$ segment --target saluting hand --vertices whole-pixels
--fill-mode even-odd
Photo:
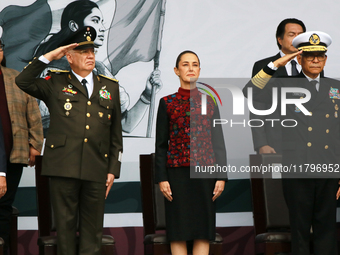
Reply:
[[[162,192],[165,197],[166,198],[171,202],[173,199],[171,190],[170,185],[168,181],[162,181],[164,182],[159,182],[160,191]]]
[[[78,43],[72,43],[74,44],[65,45],[67,46],[62,46],[54,50],[49,52],[44,55],[45,58],[50,61],[55,60],[61,59],[64,55],[65,56],[68,51],[72,50],[78,46],[79,46]]]
[[[274,66],[279,68],[280,67],[285,66],[288,62],[296,57],[296,56],[301,54],[302,52],[302,50],[298,51],[294,53],[290,54],[286,54],[286,55],[278,59],[273,62]]]

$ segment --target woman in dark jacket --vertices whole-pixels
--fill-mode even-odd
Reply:
[[[207,255],[209,251],[209,241],[215,240],[215,199],[221,195],[225,185],[225,180],[218,180],[210,178],[204,178],[196,179],[190,178],[190,168],[194,171],[195,167],[212,166],[217,164],[226,166],[226,154],[222,130],[220,125],[212,126],[213,119],[219,119],[219,111],[213,100],[209,97],[206,104],[207,112],[206,116],[201,114],[201,94],[195,85],[200,73],[200,62],[197,54],[191,51],[184,51],[178,56],[174,70],[180,81],[180,89],[174,94],[166,96],[161,99],[159,105],[156,128],[156,180],[159,184],[160,189],[165,197],[167,236],[171,244],[172,255],[187,254],[186,241],[193,241],[193,255],[203,254]]]

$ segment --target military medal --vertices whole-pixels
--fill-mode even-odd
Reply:
[[[68,102],[64,104],[64,109],[68,111],[72,109],[72,104],[69,102]]]
[[[339,108],[337,104],[335,105],[335,109],[337,112]]]
[[[71,88],[73,87],[72,85],[68,85],[68,88],[64,87],[64,89],[62,91],[65,95],[72,96],[77,94],[77,91],[75,91]]]
[[[108,119],[110,120],[111,119],[111,115],[109,113],[108,115]]]
[[[103,116],[103,113],[102,112],[98,112],[100,118],[104,117]]]
[[[338,118],[338,115],[337,110],[334,114],[335,118]]]
[[[99,92],[100,98],[107,99],[111,100],[112,99],[111,96],[110,92],[105,89],[106,87],[105,85],[104,88],[103,86]]]
[[[331,87],[329,93],[329,97],[332,99],[340,99],[340,95],[339,90],[340,89],[334,88]]]

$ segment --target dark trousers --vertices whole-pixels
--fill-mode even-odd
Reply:
[[[5,244],[4,249],[6,255],[8,246],[11,222],[12,207],[18,187],[22,175],[23,169],[24,164],[14,164],[7,162],[7,175],[6,173],[7,190],[6,194],[0,199],[0,237],[4,240]]]
[[[59,177],[51,177],[50,188],[53,209],[57,231],[57,245],[58,255],[73,255],[77,254],[82,255],[100,255],[102,236],[105,199],[106,186],[105,183],[101,183],[76,179]],[[76,241],[76,234],[79,230],[79,253],[77,252]],[[79,213],[79,227],[78,224],[78,211]]]
[[[289,211],[291,229],[292,251],[293,255],[310,255],[310,232],[311,226],[313,231],[313,246],[315,255],[336,255],[337,253],[336,209],[337,204],[336,195],[338,187],[338,179],[283,179],[282,183],[284,195],[286,200]]]

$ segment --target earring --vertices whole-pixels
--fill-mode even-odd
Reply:
[[[78,24],[73,20],[70,20],[69,23],[69,27],[72,32],[76,32],[79,28]]]

